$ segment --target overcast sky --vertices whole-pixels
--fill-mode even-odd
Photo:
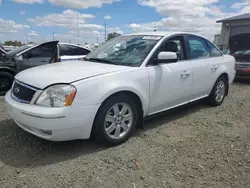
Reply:
[[[166,30],[177,31],[185,31],[192,32],[204,35],[211,40],[214,35],[220,33],[220,24],[216,24],[216,20],[244,13],[250,13],[250,0],[0,0],[0,41],[3,42],[10,39],[25,42],[26,40],[39,42],[51,40],[55,32],[55,38],[61,41],[69,42],[73,43],[77,41],[77,30],[79,29],[80,42],[96,42],[98,37],[99,41],[104,41],[104,19],[107,22],[108,32],[130,33],[140,31]]]

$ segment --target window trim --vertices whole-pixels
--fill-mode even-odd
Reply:
[[[159,53],[160,51],[160,49],[164,43],[170,40],[177,38],[181,38],[182,40],[182,42],[184,58],[183,60],[178,60],[180,61],[174,62],[176,63],[189,60],[189,56],[188,54],[186,41],[185,37],[187,36],[178,34],[177,35],[173,35],[164,39],[154,52],[148,61],[146,65],[146,67],[154,66],[158,66],[154,64],[153,63],[155,55]],[[171,63],[161,63],[164,64],[173,64]]]
[[[211,58],[222,57],[223,55],[223,54],[216,45],[209,41],[210,40],[204,39],[206,43],[207,47],[208,46],[210,53]],[[219,51],[221,55],[219,56],[214,56],[212,55],[212,51],[210,47],[209,48],[209,44],[213,46]]]

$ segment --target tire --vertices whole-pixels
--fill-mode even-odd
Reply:
[[[123,143],[128,140],[134,131],[138,120],[138,110],[133,99],[124,94],[119,94],[108,99],[102,104],[96,116],[93,127],[92,136],[95,139],[100,143],[106,146],[115,146]],[[118,112],[123,113],[117,116]],[[122,111],[122,109],[126,109],[127,107],[127,111],[125,110]],[[120,135],[118,133],[120,129]],[[130,118],[131,116],[130,120],[126,120]]]
[[[0,96],[2,96],[6,94],[9,89],[11,89],[13,81],[14,81],[14,75],[10,73],[6,72],[0,72]]]
[[[219,77],[214,85],[214,86],[211,93],[210,92],[210,96],[208,98],[208,103],[213,106],[220,106],[223,102],[225,98],[227,90],[228,85],[227,82],[226,78],[222,76],[223,77]],[[219,87],[222,90],[218,90]],[[219,94],[220,96],[220,97],[218,96]],[[222,87],[223,85],[223,89]]]

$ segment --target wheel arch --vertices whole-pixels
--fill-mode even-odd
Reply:
[[[14,75],[12,76],[15,76],[17,72],[13,69],[6,67],[0,67],[0,72],[8,72],[9,73]]]
[[[228,95],[229,89],[229,77],[228,73],[225,72],[221,74],[218,78],[219,80],[220,77],[224,77],[226,79],[227,83],[226,92],[226,97]]]
[[[141,94],[140,95],[138,91],[132,90],[127,88],[127,89],[116,90],[108,93],[102,98],[101,103],[102,104],[110,98],[114,96],[115,96],[119,95],[124,94],[128,96],[132,97],[132,98],[136,104],[138,108],[138,109],[142,116],[145,116],[146,112],[147,114],[148,104],[145,102],[146,100]]]
[[[218,79],[217,77],[216,81],[220,78],[223,77],[226,79],[227,83],[225,84],[227,84],[226,91],[226,97],[228,95],[229,89],[229,74],[226,72],[221,72],[223,73],[219,74]],[[217,82],[215,82],[215,83],[216,83]]]

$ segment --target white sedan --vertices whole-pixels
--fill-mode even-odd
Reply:
[[[213,106],[221,105],[235,76],[235,59],[231,56],[225,55],[212,43],[208,40],[195,34],[176,32],[152,32],[127,35],[116,38],[106,43],[88,55],[82,63],[74,62],[47,65],[26,70],[16,75],[14,84],[5,97],[8,113],[21,128],[41,138],[53,141],[61,141],[79,139],[88,139],[91,135],[105,145],[116,145],[126,141],[131,135],[136,126],[142,122],[144,117],[177,107],[206,97]]]

